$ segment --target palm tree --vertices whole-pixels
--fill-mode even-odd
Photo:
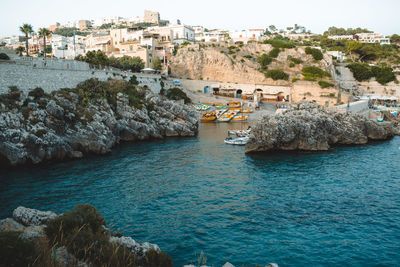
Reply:
[[[25,34],[26,54],[28,57],[29,55],[29,48],[28,41],[29,33],[30,35],[33,31],[33,29],[32,25],[28,24],[24,23],[26,24],[24,24],[19,28],[21,32]]]
[[[42,37],[43,37],[44,43],[44,56],[46,59],[46,38],[49,34],[50,35],[51,32],[46,28],[40,28],[38,34],[39,32],[39,36]]]
[[[22,52],[25,50],[23,46],[20,46],[16,48],[16,53],[20,54],[18,55],[21,56],[22,56]]]

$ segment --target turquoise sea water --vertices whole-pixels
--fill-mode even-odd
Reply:
[[[123,144],[107,156],[94,156],[82,160],[24,169],[0,170],[0,218],[11,216],[12,210],[19,205],[61,213],[79,203],[89,203],[99,208],[112,228],[141,241],[156,243],[173,258],[176,266],[197,261],[196,253],[204,252],[209,265],[219,266],[228,261],[236,265],[276,262],[281,266],[349,266],[400,265],[400,138],[396,137],[390,141],[355,147],[339,147],[322,153],[280,153],[245,155],[243,147],[235,147],[223,144],[227,128],[241,127],[237,124],[204,124],[198,137],[129,144]]]

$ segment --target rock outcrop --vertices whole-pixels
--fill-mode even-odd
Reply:
[[[198,116],[191,106],[172,101],[158,95],[148,89],[137,88],[134,96],[120,92],[101,92],[105,97],[101,95],[95,98],[82,90],[78,92],[70,89],[55,91],[50,95],[41,93],[26,95],[15,90],[7,95],[0,95],[0,160],[4,161],[11,165],[18,165],[30,163],[35,164],[51,160],[61,160],[71,158],[79,158],[89,153],[98,154],[104,154],[110,152],[112,147],[122,141],[135,141],[155,138],[159,139],[168,136],[194,136],[198,129]],[[111,103],[107,99],[111,93],[115,93]],[[131,104],[132,100],[141,102],[136,105]],[[98,92],[93,89],[92,95]]]
[[[385,140],[398,134],[392,123],[386,122],[382,123],[378,123],[360,115],[347,113],[325,108],[314,103],[304,102],[289,105],[288,109],[273,115],[268,115],[261,118],[253,128],[248,142],[246,146],[246,153],[262,151],[279,150],[309,150],[313,151],[322,150],[327,150],[334,144],[351,145],[365,144],[370,140]]]

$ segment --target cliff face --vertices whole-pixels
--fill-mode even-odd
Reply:
[[[119,91],[114,99],[115,103],[110,103],[103,97],[92,99],[88,97],[83,98],[73,90],[66,91],[62,90],[54,92],[50,95],[44,94],[37,96],[26,96],[22,92],[14,91],[7,95],[1,95],[0,102],[0,158],[11,165],[18,165],[28,163],[38,163],[53,160],[60,160],[68,158],[79,158],[88,153],[103,154],[110,152],[112,147],[121,141],[132,141],[171,136],[192,136],[197,133],[198,123],[196,112],[192,107],[168,100],[153,93],[149,90],[137,88],[137,94],[136,98],[144,104],[136,107],[131,103],[132,96]],[[104,94],[112,94],[105,90]],[[84,95],[88,91],[81,91]]]
[[[300,48],[286,49],[280,52],[277,58],[269,65],[269,69],[279,68],[290,75],[290,79],[287,81],[279,80],[275,81],[270,78],[265,78],[265,75],[259,71],[259,65],[256,58],[263,54],[267,54],[272,50],[272,46],[268,44],[250,44],[242,46],[235,46],[234,50],[234,54],[230,54],[228,48],[228,44],[211,45],[197,44],[179,48],[177,54],[171,58],[170,66],[172,75],[181,78],[187,78],[195,80],[213,80],[223,82],[267,84],[270,85],[289,85],[291,78],[300,77],[302,67],[306,65],[316,65],[326,70],[328,65],[327,61],[323,60],[316,64],[310,55],[306,55],[304,48]],[[290,56],[301,59],[304,62],[289,68],[290,61],[286,59]]]
[[[303,102],[290,105],[288,109],[279,114],[264,116],[253,128],[248,144],[246,146],[246,153],[251,152],[277,150],[328,150],[331,145],[339,144],[350,145],[365,144],[370,140],[385,140],[399,133],[391,123],[378,123],[359,115],[349,114],[327,109],[314,103]]]

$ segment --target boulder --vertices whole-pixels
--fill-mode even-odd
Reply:
[[[14,220],[26,226],[38,226],[44,224],[50,220],[56,217],[57,215],[56,213],[49,211],[41,211],[34,209],[27,208],[20,206],[13,211],[13,216]]]
[[[160,252],[160,248],[157,245],[146,242],[142,243],[137,242],[133,239],[130,237],[124,237],[126,236],[118,237],[112,236],[109,241],[113,243],[116,243],[130,250],[137,255],[142,256],[149,250],[152,249],[157,250],[155,251]]]
[[[5,218],[7,219],[0,220],[0,232],[3,231],[10,231],[23,232],[25,228],[24,226],[14,220],[10,218]]]
[[[88,267],[88,265],[86,263],[82,262],[77,259],[71,254],[67,251],[66,247],[62,246],[62,247],[57,248],[55,252],[55,258],[56,262],[62,266],[69,266],[84,267]]]

